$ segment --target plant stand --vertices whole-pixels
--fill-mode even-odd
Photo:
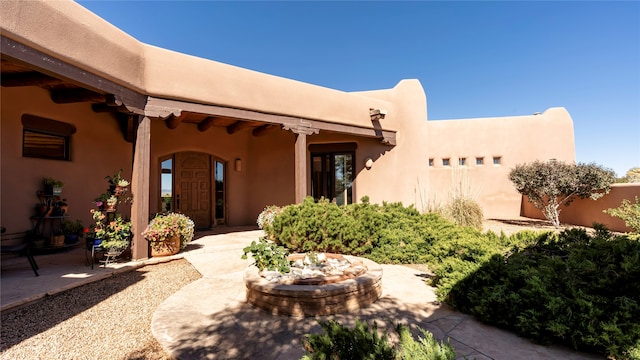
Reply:
[[[101,261],[102,265],[103,263],[103,268],[107,268],[105,267],[110,263],[114,263],[123,252],[125,250],[109,250],[104,252],[104,260]]]

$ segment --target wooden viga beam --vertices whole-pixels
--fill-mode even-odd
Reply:
[[[64,83],[64,81],[60,79],[56,78],[37,72],[33,71],[28,72],[10,73],[3,74],[0,78],[1,86],[6,87],[36,86],[55,85]]]
[[[70,89],[66,90],[55,90],[51,92],[51,97],[52,101],[58,104],[62,104],[84,102],[92,102],[99,103],[108,101],[108,96],[104,94],[100,94],[89,90],[83,89]]]
[[[266,124],[256,128],[252,131],[252,135],[257,137],[265,135],[265,134],[274,129],[278,128],[276,125],[272,124]]]
[[[205,119],[201,121],[198,125],[198,130],[202,132],[209,130],[210,127],[214,126],[216,122],[216,118],[212,116],[210,116]]]
[[[173,113],[175,114],[170,114],[165,120],[166,126],[170,129],[176,129],[182,122],[186,117],[186,113]]]
[[[248,128],[253,127],[251,123],[247,121],[238,121],[233,124],[227,127],[227,133],[229,134],[233,134],[244,129]]]

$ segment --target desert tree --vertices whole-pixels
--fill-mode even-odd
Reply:
[[[640,167],[636,167],[632,168],[627,171],[625,176],[623,177],[621,182],[632,183],[639,183],[640,181]]]
[[[575,198],[589,198],[596,200],[610,191],[610,186],[615,180],[615,173],[611,170],[595,164],[570,164],[553,160],[546,162],[538,161],[516,165],[509,173],[509,178],[514,184],[519,193],[528,197],[529,201],[537,208],[541,210],[546,219],[552,222],[555,227],[560,226],[559,217],[562,205],[568,206]]]

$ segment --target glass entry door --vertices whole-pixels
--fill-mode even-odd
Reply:
[[[355,154],[352,152],[338,153],[332,153],[312,154],[311,158],[312,186],[312,195],[316,201],[323,197],[339,205],[343,205],[353,203],[353,192],[352,188],[354,171],[353,167]]]

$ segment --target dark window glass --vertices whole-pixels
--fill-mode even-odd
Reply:
[[[317,200],[323,197],[339,205],[343,205],[353,203],[353,190],[355,151],[348,151],[352,149],[355,150],[355,144],[348,143],[346,144],[334,144],[312,145],[310,147],[311,151],[322,151],[322,153],[312,153],[311,158],[311,168],[312,196]]]
[[[224,219],[224,189],[225,185],[224,172],[224,163],[215,160],[215,219]]]

